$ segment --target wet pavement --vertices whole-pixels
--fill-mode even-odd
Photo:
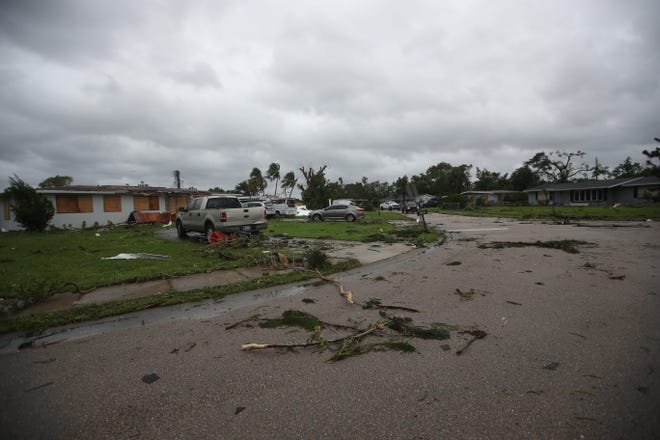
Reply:
[[[242,343],[305,343],[311,332],[293,328],[259,328],[251,317],[273,318],[288,310],[303,310],[325,322],[365,327],[381,318],[379,311],[348,304],[334,283],[287,286],[233,295],[220,300],[144,311],[101,322],[70,327],[68,336],[45,335],[27,348],[0,355],[0,437],[74,439],[146,438],[273,439],[309,438],[456,439],[522,438],[549,439],[654,439],[660,431],[660,293],[659,289],[660,229],[654,224],[623,228],[562,225],[430,215],[428,221],[449,233],[448,241],[440,247],[417,250],[336,275],[359,302],[378,297],[382,303],[415,308],[422,312],[403,314],[421,326],[441,322],[463,326],[476,326],[488,334],[459,355],[467,339],[456,331],[448,341],[405,339],[415,347],[415,353],[373,352],[337,362],[326,362],[332,351],[316,349],[241,351]],[[556,249],[532,247],[494,249],[481,246],[502,241],[540,242],[566,239],[587,241],[575,255]],[[323,329],[323,336],[333,338],[339,330]],[[468,300],[456,292],[479,292]]]

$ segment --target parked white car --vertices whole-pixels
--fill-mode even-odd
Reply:
[[[305,205],[301,205],[296,207],[296,216],[307,217],[309,217],[308,216],[310,212],[306,206]]]
[[[386,201],[380,204],[380,209],[383,210],[400,210],[401,208],[400,204],[394,201]]]

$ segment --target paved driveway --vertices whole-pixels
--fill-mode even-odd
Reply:
[[[660,429],[660,306],[658,272],[660,232],[654,223],[630,227],[581,227],[429,215],[429,222],[451,232],[445,245],[368,266],[342,276],[344,286],[358,302],[377,297],[382,303],[420,309],[420,314],[399,312],[423,326],[436,322],[478,327],[489,335],[475,342],[460,356],[455,353],[468,342],[467,336],[453,332],[450,341],[408,339],[416,353],[374,352],[333,363],[325,362],[331,352],[310,349],[241,351],[241,343],[304,342],[311,335],[304,330],[264,329],[250,324],[226,330],[227,326],[255,315],[274,318],[289,308],[306,311],[329,323],[367,325],[380,319],[378,311],[348,304],[333,284],[313,286],[257,303],[247,293],[233,306],[201,314],[196,312],[209,304],[190,305],[166,320],[152,320],[153,310],[127,317],[141,325],[115,328],[105,333],[0,356],[0,438],[303,438],[355,439],[360,438],[434,439],[443,438],[656,438]],[[558,249],[531,247],[493,249],[479,247],[497,241],[543,241],[569,239],[591,242],[574,255]],[[326,330],[328,339],[340,330]]]

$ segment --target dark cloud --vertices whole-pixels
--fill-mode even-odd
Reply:
[[[453,1],[292,3],[284,7],[248,1],[198,3],[149,1],[92,2],[81,0],[48,1],[4,1],[0,6],[0,128],[0,175],[17,174],[34,184],[53,174],[69,174],[80,184],[146,182],[153,185],[170,185],[172,169],[182,170],[186,185],[232,188],[256,166],[265,170],[270,162],[279,162],[283,171],[327,164],[330,178],[385,180],[421,173],[436,162],[464,163],[509,173],[538,151],[583,149],[588,155],[585,159],[615,166],[627,156],[642,162],[641,152],[658,136],[657,116],[660,112],[659,2],[651,1],[522,2]]]

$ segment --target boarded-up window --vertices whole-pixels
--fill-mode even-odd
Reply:
[[[177,212],[179,208],[183,208],[187,206],[188,201],[188,197],[186,196],[170,196],[168,199],[168,211],[171,212]]]
[[[136,211],[159,210],[159,196],[134,196],[134,210]]]
[[[121,196],[117,195],[104,195],[104,212],[122,212],[121,200]]]
[[[6,220],[10,220],[10,202],[9,198],[6,197],[2,199],[4,215],[4,219]]]
[[[92,196],[82,195],[56,195],[56,207],[57,213],[82,213],[93,212],[93,205]]]

